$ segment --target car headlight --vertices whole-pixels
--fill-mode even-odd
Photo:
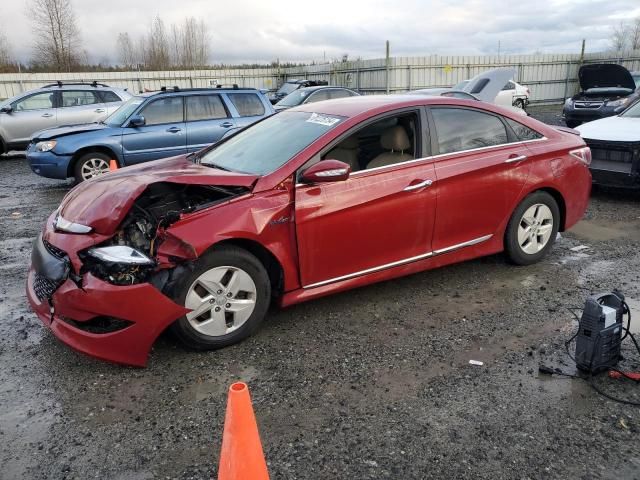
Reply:
[[[131,247],[122,245],[117,245],[115,246],[99,247],[88,250],[88,254],[98,259],[106,262],[127,264],[134,265],[152,265],[156,263],[144,254]]]
[[[565,101],[565,105],[568,106],[572,104],[573,103],[572,98],[567,98]]]
[[[35,148],[36,151],[41,152],[46,152],[51,150],[56,146],[57,142],[54,140],[49,140],[47,141],[43,141],[36,143]]]
[[[618,107],[623,106],[629,103],[630,99],[628,97],[626,98],[622,98],[617,100],[609,101],[606,102],[606,105],[612,107]]]
[[[80,234],[92,232],[92,227],[68,221],[58,214],[55,220],[54,225],[55,229],[58,230],[71,233],[76,233]]]

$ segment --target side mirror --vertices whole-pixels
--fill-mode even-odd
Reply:
[[[10,105],[6,105],[0,109],[0,112],[5,113],[10,113],[13,111],[13,107]]]
[[[140,115],[134,115],[129,119],[128,126],[131,127],[137,127],[144,126],[146,122],[144,116]]]
[[[321,183],[343,181],[348,179],[351,170],[350,166],[343,162],[336,160],[327,159],[319,162],[306,169],[302,174],[302,181],[306,183]]]

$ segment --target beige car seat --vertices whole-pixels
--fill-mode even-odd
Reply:
[[[401,126],[394,126],[383,133],[380,139],[382,148],[389,151],[380,154],[368,163],[367,169],[385,166],[410,160],[414,158],[411,154],[404,152],[410,149],[411,144],[405,129]]]
[[[330,159],[342,161],[350,166],[352,172],[360,169],[358,158],[358,146],[359,146],[357,137],[351,136],[344,140],[331,150],[323,157],[326,159]]]

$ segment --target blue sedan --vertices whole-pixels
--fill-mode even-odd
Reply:
[[[273,107],[263,93],[254,89],[235,88],[168,90],[143,94],[131,98],[103,122],[46,129],[34,134],[27,150],[27,158],[33,172],[44,177],[60,179],[74,177],[78,183],[109,171],[110,160],[115,160],[120,167],[197,151],[219,140],[235,131],[274,113]]]

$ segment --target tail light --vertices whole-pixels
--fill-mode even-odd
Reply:
[[[578,160],[588,166],[591,164],[592,157],[590,147],[584,147],[579,149],[573,150],[569,152],[570,155]]]

